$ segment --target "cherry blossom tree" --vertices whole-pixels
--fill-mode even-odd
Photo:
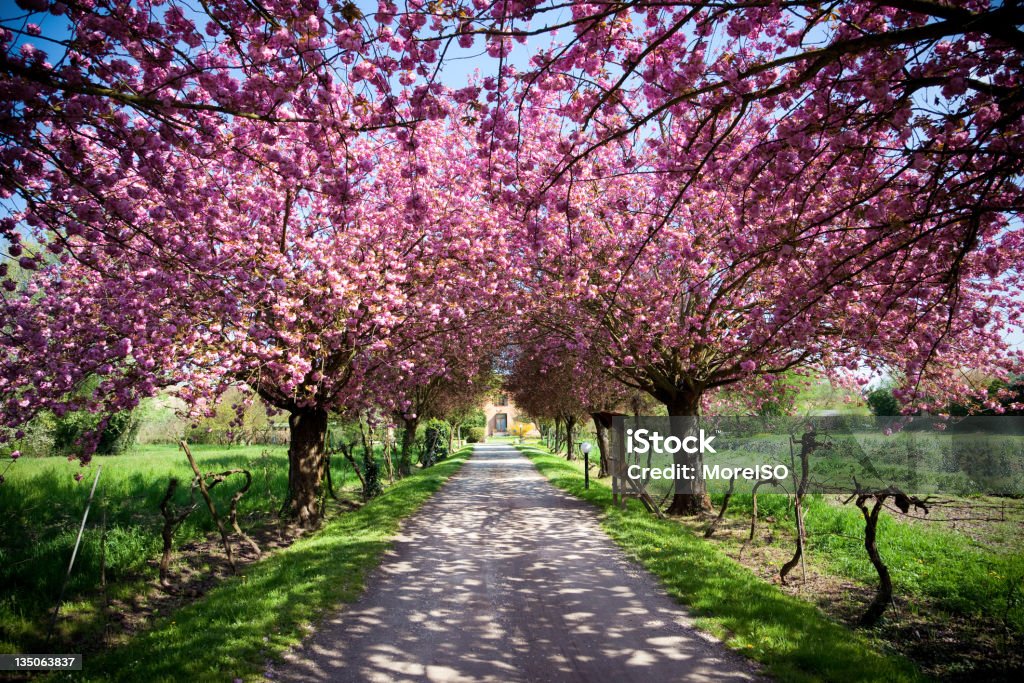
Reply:
[[[553,421],[557,428],[564,424],[566,437],[566,458],[574,460],[574,436],[576,425],[586,416],[586,410],[574,389],[577,382],[572,364],[563,362],[565,358],[556,358],[551,355],[532,354],[527,351],[517,357],[512,372],[506,379],[504,386],[518,408],[533,418]]]
[[[468,140],[436,123],[355,140],[318,141],[312,154],[311,131],[289,124],[267,142],[262,124],[239,120],[233,124],[239,151],[206,165],[188,154],[176,159],[192,203],[188,212],[169,214],[162,197],[137,196],[133,210],[143,214],[144,237],[126,233],[120,242],[79,237],[27,287],[5,298],[6,330],[14,351],[2,360],[5,422],[15,426],[43,408],[57,412],[80,407],[108,410],[130,406],[160,386],[172,386],[199,413],[211,407],[227,387],[241,383],[290,416],[290,501],[301,523],[315,524],[328,413],[390,395],[388,387],[373,383],[388,379],[396,367],[409,378],[436,371],[419,356],[426,341],[458,330],[465,338],[477,308],[488,308],[505,285],[501,243],[487,237],[494,226]],[[103,379],[88,405],[67,405],[68,392],[90,375]],[[173,249],[158,248],[150,237],[162,233],[173,239]],[[65,219],[91,231],[81,214]],[[442,190],[451,181],[464,189],[457,195]]]
[[[3,334],[11,351],[0,362],[4,423],[15,429],[39,410],[120,409],[163,386],[175,386],[202,413],[231,384],[242,383],[291,416],[292,506],[305,524],[313,521],[327,411],[390,394],[380,382],[400,368],[403,387],[423,386],[439,374],[420,359],[426,339],[473,337],[474,311],[505,300],[502,291],[528,303],[531,326],[559,336],[573,353],[593,355],[609,376],[656,397],[673,415],[694,416],[708,393],[727,386],[766,387],[787,370],[808,366],[832,375],[872,367],[906,378],[900,401],[927,407],[968,391],[956,377],[964,365],[1002,377],[1010,370],[1000,332],[1019,320],[1021,173],[1021,8],[1015,3],[850,0],[819,3],[778,2],[578,3],[534,2],[383,3],[365,16],[353,3],[221,1],[199,5],[113,0],[69,6],[45,0],[20,0],[21,14],[0,20],[0,186],[7,209],[0,231],[26,282],[3,277]],[[447,58],[480,42],[494,61],[494,71],[455,91],[439,82]],[[68,18],[67,37],[42,35],[43,12]],[[556,43],[518,62],[513,51],[533,35]],[[701,492],[673,499],[674,511],[695,511],[707,503]],[[87,376],[100,378],[92,396],[70,398]]]
[[[402,426],[402,439],[398,471],[403,477],[412,471],[412,453],[415,443],[417,428],[425,421],[433,418],[444,419],[453,413],[482,405],[484,397],[491,387],[491,363],[495,343],[503,337],[500,312],[506,308],[507,295],[489,299],[489,305],[475,311],[473,320],[446,334],[436,336],[420,343],[415,350],[417,373],[400,370],[391,378],[382,382],[392,393],[391,401],[396,422]]]
[[[594,422],[601,454],[602,472],[606,469],[609,452],[608,423],[602,419],[602,414],[620,411],[630,403],[633,393],[628,387],[614,380],[595,363],[593,354],[579,354],[571,343],[557,336],[542,334],[539,328],[517,330],[523,339],[531,340],[517,347],[504,387],[511,394],[516,405],[531,417],[552,420],[565,426],[567,443],[567,459],[574,460],[574,430],[581,420],[591,418]]]
[[[813,195],[800,186],[784,187],[762,197],[755,213],[745,200],[758,175],[747,168],[748,150],[761,143],[757,129],[736,128],[747,136],[735,149],[724,146],[680,200],[667,148],[685,138],[651,140],[642,147],[599,150],[551,190],[544,190],[547,172],[519,173],[527,198],[543,192],[543,208],[524,227],[537,255],[532,276],[524,285],[537,295],[537,325],[598,356],[609,374],[663,402],[672,416],[697,416],[707,393],[729,386],[758,392],[792,369],[806,367],[837,376],[868,367],[907,378],[906,397],[931,410],[942,406],[939,397],[970,393],[961,373],[963,367],[988,368],[1004,377],[1014,366],[1002,336],[1019,314],[1013,299],[1021,275],[1007,267],[1021,255],[1021,237],[994,218],[975,234],[945,229],[941,222],[907,224],[901,217],[903,195],[895,190],[878,193],[869,204],[850,209],[848,197],[861,186],[856,176],[831,174],[824,167]],[[527,113],[522,118],[534,138],[516,151],[519,168],[543,169],[544,149],[550,149],[557,128]],[[699,490],[675,496],[671,512],[693,512],[710,504]],[[662,172],[622,173],[634,160]]]
[[[824,3],[685,0],[671,3],[635,1],[571,4],[550,1],[485,3],[451,0],[440,5],[409,3],[403,13],[385,1],[375,18],[388,24],[397,21],[409,45],[425,45],[436,60],[456,49],[482,44],[497,62],[484,86],[488,91],[491,146],[514,145],[523,133],[522,111],[537,106],[553,109],[565,120],[558,155],[547,172],[549,186],[601,148],[653,138],[677,142],[667,153],[677,180],[670,195],[678,205],[706,168],[753,129],[759,138],[744,153],[757,178],[744,196],[744,207],[751,207],[782,185],[797,185],[813,195],[823,173],[856,173],[858,184],[844,202],[851,208],[899,184],[902,219],[975,234],[997,215],[1020,215],[1024,102],[1018,97],[1024,54],[1023,10],[1018,3],[958,2],[907,0],[834,0]],[[538,44],[550,38],[552,46],[530,53],[515,43]]]

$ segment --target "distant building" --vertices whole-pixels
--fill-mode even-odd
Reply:
[[[520,423],[532,424],[529,418],[525,415],[521,414],[517,407],[512,403],[507,394],[497,394],[481,408],[486,416],[485,435],[490,436],[501,436],[508,435],[515,424]],[[534,429],[526,435],[531,436],[540,434]]]

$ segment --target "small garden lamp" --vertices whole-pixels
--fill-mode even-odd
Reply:
[[[584,456],[585,468],[585,489],[589,489],[589,454],[592,447],[589,442],[584,441],[580,445],[580,449]]]

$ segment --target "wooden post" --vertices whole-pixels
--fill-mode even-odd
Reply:
[[[218,515],[212,498],[210,494],[204,478],[186,442],[183,440],[178,442],[185,452],[192,469],[197,478],[199,488],[207,504],[209,510],[219,531],[226,553],[227,559],[233,573],[237,573],[237,570],[232,553],[230,541],[222,521]]]

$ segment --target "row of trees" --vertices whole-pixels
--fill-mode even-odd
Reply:
[[[560,3],[383,3],[369,16],[353,4],[220,2],[201,6],[121,0],[79,5],[21,0],[21,13],[0,23],[0,177],[7,213],[0,223],[9,261],[30,276],[17,282],[3,274],[0,404],[9,439],[40,411],[117,413],[164,388],[173,388],[198,416],[209,413],[230,387],[241,387],[289,416],[290,509],[303,525],[317,520],[328,415],[383,410],[411,428],[428,415],[465,411],[482,368],[507,343],[521,344],[519,398],[526,401],[524,377],[571,386],[576,408],[529,407],[561,419],[613,410],[630,391],[651,397],[673,415],[694,416],[713,395],[727,389],[761,401],[788,371],[807,367],[837,377],[873,369],[904,378],[904,405],[933,409],[972,392],[959,370],[966,366],[1003,378],[1018,362],[1003,342],[1005,330],[1019,321],[1021,172],[1020,7],[853,0],[814,4],[717,2],[575,4],[566,22],[549,23]],[[444,61],[480,42],[494,60],[493,73],[462,84],[444,83]],[[516,63],[513,43],[546,33],[568,41]],[[673,512],[706,509],[708,496],[699,489],[673,498]],[[42,12],[65,17],[68,32],[41,37]],[[411,468],[410,449],[402,444],[398,472]]]
[[[965,400],[952,402],[946,406],[942,412],[957,416],[978,415],[994,416],[998,415],[1017,416],[1024,415],[1024,379],[1019,377],[1008,380],[981,378],[973,384],[982,386],[984,391]],[[891,416],[903,414],[905,409],[899,398],[900,388],[898,384],[892,382],[873,388],[865,394],[866,401],[873,414],[877,416]]]

